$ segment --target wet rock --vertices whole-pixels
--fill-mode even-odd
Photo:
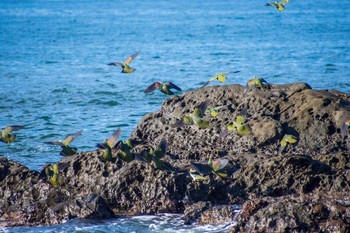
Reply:
[[[230,232],[350,232],[350,197],[347,193],[325,192],[316,192],[311,194],[292,195],[275,198],[271,197],[267,197],[260,199],[254,199],[249,201],[244,204],[242,209],[237,218],[238,224],[232,228]]]
[[[106,218],[126,215],[153,214],[161,212],[172,213],[185,213],[185,223],[204,223],[230,221],[233,216],[232,205],[245,203],[239,223],[233,231],[272,231],[287,230],[296,231],[325,229],[327,223],[332,224],[332,229],[347,230],[344,224],[348,222],[348,207],[346,194],[350,192],[350,181],[349,154],[350,136],[345,136],[344,141],[340,134],[341,120],[350,110],[350,95],[335,91],[322,91],[312,90],[305,82],[286,85],[273,85],[267,90],[253,88],[244,96],[244,87],[239,85],[206,87],[167,99],[159,111],[144,116],[129,138],[139,143],[132,151],[137,155],[157,146],[164,137],[168,143],[168,152],[162,160],[168,169],[160,170],[153,163],[147,163],[137,160],[127,163],[117,159],[117,151],[113,150],[113,161],[102,160],[102,151],[82,152],[74,156],[62,158],[59,173],[63,178],[63,184],[55,187],[48,183],[45,172],[32,171],[17,163],[4,159],[0,159],[0,226],[29,225],[44,225],[60,223],[73,218]],[[216,119],[206,115],[211,127],[200,129],[196,126],[173,127],[173,124],[189,113],[204,100],[210,100],[210,107],[225,105],[219,110]],[[206,181],[193,181],[189,174],[191,162],[207,162],[209,158],[226,158],[229,162],[225,168],[228,178],[220,178],[213,174],[207,176]],[[219,136],[229,123],[233,122],[242,109],[247,109],[247,123],[251,130],[251,134],[242,136],[231,130],[226,137]],[[298,138],[297,143],[281,148],[280,141],[286,133]],[[297,207],[297,203],[304,203],[306,206]],[[327,192],[328,196],[316,195]],[[267,212],[271,206],[272,212]],[[338,206],[340,210],[333,210]]]

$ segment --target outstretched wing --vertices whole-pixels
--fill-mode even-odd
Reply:
[[[65,146],[62,142],[58,141],[54,141],[52,142],[44,142],[45,144],[54,145],[60,146],[64,147]]]
[[[289,0],[283,0],[280,4],[286,5],[285,4],[289,3]]]
[[[346,136],[347,132],[349,126],[347,124],[343,123],[340,129],[341,134],[342,138],[343,140],[345,136]]]
[[[208,81],[202,86],[199,88],[202,88],[206,86],[210,83],[210,80]]]
[[[108,138],[107,144],[111,149],[114,148],[118,141],[119,135],[120,137],[121,131],[119,127],[112,135],[109,139]]]
[[[175,90],[182,91],[180,87],[177,86],[171,82],[166,82],[166,85],[170,88],[177,89]]]
[[[197,107],[200,112],[202,116],[204,116],[207,108],[210,102],[211,101],[207,100],[203,102],[198,105]]]
[[[3,129],[4,132],[6,133],[10,133],[10,132],[19,130],[24,128],[24,126],[20,125],[14,125],[12,126],[8,126]]]
[[[124,63],[128,65],[132,62],[132,60],[141,52],[139,51],[134,54],[130,56],[126,59]]]
[[[158,87],[157,82],[154,82],[154,83],[150,85],[147,89],[144,90],[144,93],[149,93],[157,89],[158,89]]]
[[[199,173],[205,175],[209,175],[211,173],[212,169],[210,165],[206,163],[191,163],[191,166]]]
[[[216,171],[214,172],[222,170],[228,163],[228,160],[226,159],[217,159],[213,161],[212,160],[211,164],[213,171]]]
[[[115,62],[111,63],[107,64],[107,65],[114,66],[122,66],[122,63],[118,62]]]
[[[168,144],[165,138],[162,138],[160,142],[159,147],[161,150],[161,157],[165,155],[166,153]]]
[[[81,130],[76,133],[68,136],[62,143],[67,146],[77,137],[80,135],[81,135],[82,131],[82,130]]]

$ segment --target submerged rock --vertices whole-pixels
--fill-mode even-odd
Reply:
[[[334,91],[321,91],[313,90],[306,83],[296,83],[288,85],[272,85],[266,91],[254,88],[244,95],[244,86],[235,85],[206,87],[166,100],[159,111],[145,115],[129,138],[139,144],[131,151],[138,156],[157,146],[164,137],[168,143],[168,149],[163,161],[167,169],[159,170],[153,162],[147,163],[137,160],[126,163],[119,160],[106,161],[101,158],[103,151],[84,152],[62,159],[59,173],[63,178],[63,184],[53,188],[48,182],[44,170],[40,173],[32,171],[17,163],[4,159],[0,159],[0,197],[0,226],[33,225],[44,225],[60,223],[73,218],[108,218],[126,215],[153,214],[161,212],[172,213],[185,213],[185,223],[202,223],[232,221],[235,215],[232,205],[245,203],[237,225],[232,231],[277,231],[285,229],[310,230],[327,229],[331,231],[344,230],[350,210],[347,202],[350,189],[349,147],[350,137],[341,135],[342,118],[350,113],[350,95]],[[205,175],[205,180],[192,180],[188,172],[192,162],[206,162],[211,158],[226,158],[229,162],[225,168],[226,178],[221,178],[215,174]],[[223,106],[216,117],[207,116],[203,117],[209,121],[209,128],[201,129],[195,125],[186,125],[174,128],[174,124],[193,111],[195,107],[208,99],[210,107]],[[235,130],[223,134],[228,124],[234,122],[242,110],[246,110],[245,118],[251,134],[240,136]],[[297,139],[295,144],[288,143],[282,147],[280,142],[284,135],[291,135]],[[319,212],[306,206],[318,206],[324,200]],[[339,211],[335,208],[338,201],[344,201]],[[326,228],[327,221],[333,223],[332,227]],[[299,208],[296,203],[301,203],[307,205]],[[321,210],[326,210],[327,214],[320,215]],[[113,149],[113,157],[117,156],[117,151]],[[319,194],[319,199],[311,199]],[[329,196],[321,196],[325,192]],[[270,205],[272,213],[268,212]]]

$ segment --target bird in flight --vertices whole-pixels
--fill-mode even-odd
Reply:
[[[109,63],[108,65],[114,66],[118,66],[122,67],[122,69],[121,73],[132,73],[137,69],[130,67],[130,63],[134,60],[133,59],[141,52],[139,51],[130,56],[123,62],[117,62]]]
[[[275,8],[279,11],[284,11],[285,9],[284,5],[288,3],[290,1],[288,0],[284,0],[280,2],[275,1],[274,3],[267,3],[266,6],[272,6],[277,7]]]

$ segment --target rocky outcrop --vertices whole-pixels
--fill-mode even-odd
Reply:
[[[343,117],[349,114],[350,104],[350,95],[334,91],[322,91],[312,90],[305,82],[286,85],[273,85],[266,90],[254,89],[243,95],[244,87],[237,85],[207,87],[170,98],[164,102],[160,111],[145,115],[129,138],[140,143],[132,152],[137,154],[157,145],[164,137],[168,143],[167,153],[163,161],[168,169],[160,170],[153,164],[135,160],[128,163],[119,161],[106,161],[101,158],[102,151],[82,152],[74,156],[63,158],[59,163],[66,165],[60,172],[64,180],[62,185],[54,187],[48,183],[44,172],[38,173],[6,159],[0,159],[0,189],[5,191],[0,192],[0,226],[25,225],[43,225],[59,223],[72,218],[105,218],[125,215],[152,214],[161,212],[174,213],[185,213],[185,223],[201,223],[230,221],[235,218],[232,205],[245,203],[237,224],[233,231],[249,231],[312,230],[327,229],[331,231],[342,230],[348,224],[350,180],[349,151],[350,141],[348,137],[342,138],[340,131]],[[220,178],[212,174],[203,181],[193,181],[188,173],[191,162],[206,161],[210,158],[225,158],[229,160],[226,170],[229,178]],[[191,112],[199,104],[206,100],[210,101],[209,107],[226,106],[219,110],[216,118],[205,116],[210,123],[208,128],[200,129],[195,125],[186,125],[182,127],[174,127],[175,123]],[[247,109],[246,119],[251,131],[249,135],[242,136],[231,130],[224,138],[222,133],[229,123],[233,122],[242,109]],[[279,142],[286,133],[298,138],[296,144],[288,144],[283,150]],[[331,222],[335,228],[327,228],[327,222]],[[112,155],[117,156],[116,150]]]
[[[315,232],[350,232],[350,196],[343,193],[331,192],[313,192],[315,193],[292,195],[277,197],[266,197],[259,199],[254,199],[246,202],[243,207],[237,218],[238,224],[231,229],[231,232]]]

